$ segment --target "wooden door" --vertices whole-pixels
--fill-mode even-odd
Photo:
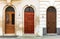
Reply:
[[[56,33],[56,12],[55,8],[52,7],[48,9],[47,12],[47,33]]]
[[[27,12],[27,10],[24,14],[24,33],[26,34],[30,34],[34,33],[34,12]]]
[[[15,12],[11,11],[7,11],[6,13],[5,11],[5,34],[14,34],[15,32]]]

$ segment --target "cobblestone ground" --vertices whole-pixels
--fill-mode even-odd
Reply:
[[[60,39],[60,36],[45,36],[41,37],[37,36],[27,36],[17,37],[19,36],[15,37],[3,36],[5,37],[0,37],[0,39]]]

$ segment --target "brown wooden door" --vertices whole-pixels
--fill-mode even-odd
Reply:
[[[51,7],[47,14],[47,33],[56,33],[56,10],[52,8]]]
[[[24,33],[34,33],[34,13],[32,12],[25,12],[24,15]]]
[[[15,32],[15,12],[9,11],[10,12],[6,12],[5,17],[5,34],[14,34]]]

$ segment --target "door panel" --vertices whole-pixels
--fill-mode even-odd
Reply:
[[[11,15],[14,14],[15,16],[15,12],[13,12],[9,11],[11,12],[6,12],[5,17],[5,34],[14,34],[15,32],[15,24],[12,24],[12,19],[13,21],[14,23],[15,20],[14,19],[15,17]],[[13,17],[14,18],[12,18],[12,17]]]
[[[25,12],[24,15],[24,33],[34,33],[34,13],[32,12]]]
[[[48,12],[47,15],[47,33],[56,33],[56,13],[54,12]]]

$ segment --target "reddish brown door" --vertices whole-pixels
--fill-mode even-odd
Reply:
[[[47,14],[47,33],[56,33],[56,11],[54,7],[50,7],[49,9],[48,7]]]
[[[5,12],[5,34],[14,34],[15,32],[15,21],[14,23],[15,19],[15,12],[11,11],[9,11],[9,10]]]
[[[34,12],[27,12],[27,10],[24,14],[24,33],[29,33],[27,34],[31,33],[34,33]]]

